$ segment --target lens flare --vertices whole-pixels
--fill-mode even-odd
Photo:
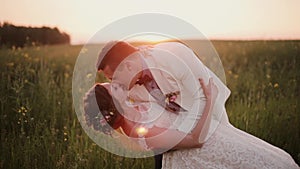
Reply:
[[[137,133],[139,137],[143,137],[144,136],[148,133],[148,129],[142,126],[136,128],[136,133]]]

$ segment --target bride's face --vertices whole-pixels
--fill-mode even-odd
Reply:
[[[122,103],[127,99],[129,91],[127,90],[126,90],[125,86],[117,83],[103,83],[102,85],[106,88],[111,96],[113,96],[113,99],[116,99],[119,103],[123,104]]]
[[[128,90],[126,90],[125,86],[117,83],[111,83],[110,89],[111,93],[110,93],[113,97],[114,98],[118,100],[120,102],[122,102],[127,98],[128,94]]]
[[[116,83],[104,83],[106,84],[102,84],[109,92],[112,97],[113,95],[114,102],[119,113],[125,118],[131,121],[135,121],[141,117],[139,115],[141,112],[135,108],[136,107],[135,105],[131,105],[128,100],[129,92],[124,85],[123,85]],[[145,106],[145,104],[144,104],[140,106]],[[120,107],[116,106],[119,105]],[[116,104],[117,103],[119,104]]]

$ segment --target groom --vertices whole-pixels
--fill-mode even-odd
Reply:
[[[117,83],[124,84],[130,92],[129,97],[132,102],[138,99],[149,101],[149,99],[153,99],[159,104],[167,110],[174,113],[186,113],[186,117],[182,124],[178,128],[178,130],[186,133],[193,129],[194,119],[199,119],[203,110],[198,109],[205,104],[205,97],[198,82],[198,78],[202,78],[206,84],[210,76],[213,76],[213,73],[203,65],[191,49],[181,43],[175,42],[170,42],[162,43],[152,46],[148,46],[136,47],[126,42],[120,41],[114,41],[105,45],[99,55],[96,66],[98,71],[103,72],[106,77]],[[222,112],[223,107],[226,95],[218,97],[219,100],[213,110],[216,120],[207,125],[210,129],[214,129],[218,122],[219,115],[218,112]],[[162,155],[155,156],[156,168],[161,168]],[[207,131],[210,133],[202,133],[198,142],[204,142],[212,131]],[[223,83],[216,81],[217,88],[223,87]],[[140,89],[142,85],[145,90]]]

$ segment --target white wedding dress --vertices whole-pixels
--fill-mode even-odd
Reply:
[[[226,112],[223,114],[222,121],[212,135],[204,144],[202,148],[183,149],[169,152],[163,154],[163,169],[299,169],[299,167],[288,153],[262,140],[236,128],[229,123]]]
[[[220,119],[214,123],[216,128],[210,135],[201,148],[182,149],[173,151],[165,152],[163,155],[162,169],[166,169],[299,169],[299,167],[288,153],[281,149],[270,144],[231,125],[228,119],[225,107],[222,114],[220,112]],[[186,124],[184,120],[187,116],[191,119],[192,118],[199,120],[200,116],[191,116],[185,112],[181,113],[177,115],[166,111],[157,104],[148,102],[135,104],[138,108],[138,110],[142,110],[145,107],[152,107],[149,110],[142,113],[133,113],[133,109],[125,110],[126,106],[123,106],[124,112],[131,112],[123,114],[125,117],[133,121],[145,122],[145,126],[150,129],[154,126],[161,128],[164,128],[178,130],[179,127]],[[140,138],[139,144],[145,149],[149,149],[145,138]],[[183,131],[182,129],[179,131],[187,133],[190,131]],[[164,112],[159,114],[156,112]],[[215,119],[215,115],[211,118]],[[140,117],[135,115],[140,114]]]

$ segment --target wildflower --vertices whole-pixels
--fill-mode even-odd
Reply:
[[[64,73],[64,76],[65,78],[69,78],[69,74],[68,73]]]
[[[272,87],[273,85],[270,81],[268,85]]]
[[[86,48],[82,48],[81,52],[79,52],[83,54],[87,52],[89,50]]]
[[[278,88],[279,86],[278,82],[277,84],[276,82],[274,85],[274,88]]]
[[[90,73],[86,75],[87,78],[91,78],[92,76],[92,74]]]
[[[13,67],[14,65],[14,63],[12,62],[10,62],[5,64],[9,67]]]
[[[22,106],[21,109],[22,111],[27,112],[27,109],[26,108]]]
[[[71,68],[72,67],[68,64],[66,64],[65,67],[65,69],[70,70]]]
[[[31,68],[27,70],[29,71],[28,72],[32,74],[35,74],[37,72],[33,69]]]
[[[28,109],[26,107],[22,106],[17,110],[18,113],[22,113],[23,117],[24,116],[26,115],[24,114],[28,112]]]
[[[26,53],[22,56],[24,56],[24,58],[28,58],[29,57],[28,53]]]

